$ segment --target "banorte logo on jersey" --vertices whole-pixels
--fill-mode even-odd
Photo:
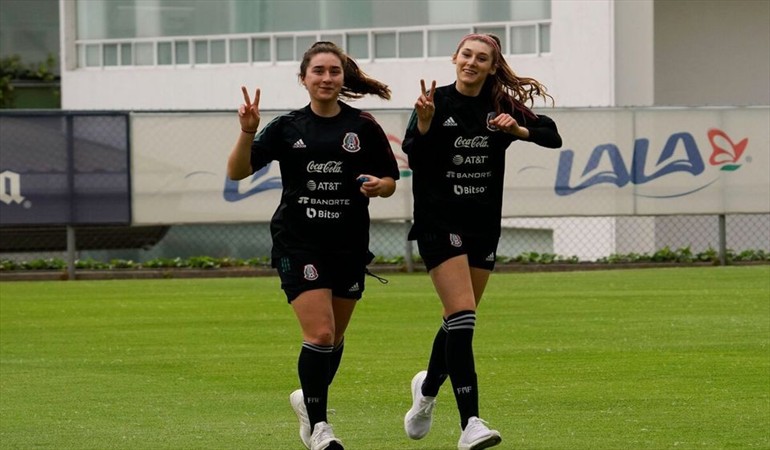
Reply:
[[[635,196],[651,198],[673,198],[686,196],[704,189],[719,180],[719,175],[707,178],[713,171],[707,172],[703,156],[692,134],[687,132],[676,132],[668,137],[653,167],[648,169],[650,157],[649,139],[643,138],[636,139],[634,143],[632,162],[625,162],[618,147],[615,143],[602,144],[595,147],[583,168],[573,169],[575,151],[568,149],[562,150],[559,158],[554,190],[558,196],[569,196],[597,185],[612,184],[618,187],[623,187],[629,184],[644,185],[657,179],[679,173],[688,173],[702,181],[697,186],[686,190],[656,195],[649,195],[636,191]],[[724,130],[713,128],[707,131],[706,135],[711,146],[711,154],[707,161],[711,167],[722,172],[734,172],[741,168],[744,163],[751,163],[751,156],[743,156],[748,147],[748,137],[735,142]]]

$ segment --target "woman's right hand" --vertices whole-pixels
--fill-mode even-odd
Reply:
[[[260,122],[259,104],[261,92],[259,88],[256,89],[253,103],[251,100],[248,92],[245,86],[241,87],[244,99],[244,104],[240,105],[238,111],[238,116],[242,131],[249,133],[256,133]]]
[[[436,87],[436,80],[432,81],[430,92],[426,90],[425,80],[421,79],[420,81],[421,87],[421,94],[415,104],[415,109],[418,121],[417,125],[420,133],[424,135],[428,132],[431,122],[435,112],[434,96]]]

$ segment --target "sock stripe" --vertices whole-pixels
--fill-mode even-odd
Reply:
[[[307,342],[303,342],[302,347],[311,351],[321,353],[332,353],[334,349],[334,345],[329,345],[325,346],[321,345],[317,345]]]
[[[467,311],[465,312],[461,312],[456,314],[452,317],[447,320],[447,330],[471,329],[472,330],[475,328],[476,316],[475,312],[471,311]]]

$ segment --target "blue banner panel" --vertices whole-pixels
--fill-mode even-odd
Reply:
[[[0,226],[23,225],[64,225],[131,224],[129,162],[128,115],[123,113],[83,113],[58,111],[53,112],[3,112],[0,116]]]

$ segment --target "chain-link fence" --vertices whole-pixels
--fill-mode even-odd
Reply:
[[[720,236],[720,216],[684,216],[597,218],[574,217],[526,219],[526,226],[504,226],[498,249],[498,258],[503,261],[531,254],[550,255],[567,260],[587,262],[601,260],[620,255],[652,255],[664,249],[689,252],[694,255],[711,252],[717,255],[723,247],[736,256],[746,252],[763,252],[770,255],[770,215],[726,215],[724,242]],[[185,259],[199,257],[269,260],[271,241],[268,223],[245,223],[241,224],[211,224],[146,227],[86,227],[74,229],[75,259],[102,261],[124,260],[140,264],[157,259]],[[19,262],[35,259],[67,259],[67,227],[52,228],[0,228],[0,238],[6,251],[0,254],[0,258]],[[410,246],[407,240],[408,222],[388,222],[372,222],[370,247],[380,260],[415,261],[419,259],[416,245]]]
[[[159,118],[187,114],[186,127],[173,123],[162,129],[154,115],[145,116],[138,127],[127,113],[0,113],[0,259],[17,262],[41,259],[112,261],[117,260],[145,264],[153,260],[204,257],[267,261],[271,244],[268,221],[250,222],[232,219],[228,210],[206,206],[216,201],[222,203],[222,178],[203,169],[184,174],[185,186],[166,186],[175,182],[163,177],[177,158],[148,148],[171,148],[190,123],[200,120],[207,133],[223,135],[213,141],[232,142],[232,118],[230,113],[214,119],[195,113],[154,113]],[[626,255],[653,255],[662,251],[719,254],[724,262],[725,254],[770,253],[770,213],[751,214],[512,218],[505,219],[497,256],[502,261],[548,255],[549,260],[596,261]],[[411,223],[409,219],[389,220],[378,218],[379,203],[372,203],[371,250],[382,260],[398,261],[410,269],[418,254],[416,245],[410,245],[406,237]],[[224,162],[228,149],[226,144],[221,148],[183,148],[186,158],[194,159],[205,153],[215,153],[212,160]],[[268,218],[277,205],[277,200],[262,208],[261,215]],[[246,196],[232,186],[224,185],[230,196]],[[402,170],[408,170],[402,157],[398,159]],[[172,195],[157,194],[165,189]],[[168,200],[175,195],[186,198]],[[150,154],[136,157],[143,151]]]

